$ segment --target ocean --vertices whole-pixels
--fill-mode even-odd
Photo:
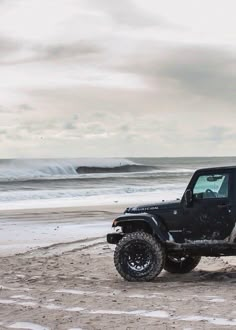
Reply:
[[[4,159],[0,160],[0,209],[28,208],[56,206],[80,206],[117,203],[130,204],[144,203],[172,199],[181,198],[188,182],[194,171],[199,168],[205,167],[229,165],[236,165],[236,157],[215,157],[207,158],[201,157],[197,158],[91,158],[65,159]]]

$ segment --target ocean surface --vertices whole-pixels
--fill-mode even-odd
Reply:
[[[22,208],[73,205],[92,205],[116,203],[134,203],[132,204],[160,201],[164,199],[172,199],[181,198],[183,193],[190,178],[194,171],[199,168],[205,167],[229,165],[236,165],[236,157],[218,157],[214,158],[102,158],[55,159],[4,159],[0,160],[0,209]]]

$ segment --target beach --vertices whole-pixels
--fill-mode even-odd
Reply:
[[[236,39],[236,1],[207,1],[75,0],[0,0],[0,310],[0,330],[209,330],[236,330],[236,128]]]
[[[114,203],[109,205],[87,207],[66,207],[42,209],[12,210],[1,211],[0,224],[1,251],[0,258],[0,329],[64,330],[81,329],[223,329],[236,329],[236,297],[234,288],[236,280],[236,266],[235,257],[223,258],[203,258],[198,267],[191,274],[175,275],[164,272],[151,283],[132,283],[124,281],[116,272],[113,262],[113,253],[114,247],[106,243],[105,236],[111,229],[111,223],[114,217],[125,209],[126,205]]]
[[[207,1],[75,0],[0,0],[0,265],[0,330],[211,330],[236,330],[236,110],[236,40],[236,1]]]
[[[196,168],[207,166],[236,163],[236,157],[228,158],[184,158],[96,159],[26,159],[0,160],[0,329],[56,330],[129,329],[236,329],[236,308],[234,288],[236,280],[236,257],[212,258],[203,258],[197,268],[189,274],[180,275],[170,274],[164,271],[151,283],[132,283],[124,281],[119,275],[114,267],[113,256],[115,246],[106,243],[106,234],[112,231],[111,222],[129,206],[158,202],[163,200],[180,199],[192,174]]]

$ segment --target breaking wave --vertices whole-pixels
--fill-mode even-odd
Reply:
[[[157,169],[158,168],[153,166],[149,166],[138,164],[130,164],[126,165],[122,165],[114,167],[109,168],[105,167],[92,167],[82,166],[77,168],[77,172],[80,174],[102,173],[118,173],[137,172],[142,172],[149,171]]]
[[[158,167],[139,164],[126,159],[108,158],[101,159],[81,158],[82,159],[64,160],[47,160],[49,159],[41,160],[0,160],[0,182],[13,181],[22,181],[46,179],[75,179],[80,175],[96,173],[103,173],[107,174],[112,173],[121,173],[142,172],[155,170]]]

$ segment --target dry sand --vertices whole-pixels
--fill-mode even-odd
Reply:
[[[2,212],[0,222],[0,231],[2,235],[1,249],[0,286],[0,329],[64,330],[81,329],[195,329],[236,329],[236,267],[235,258],[203,258],[197,269],[191,273],[184,275],[172,275],[164,272],[152,283],[132,283],[126,282],[117,274],[113,264],[113,246],[108,245],[105,241],[104,235],[116,214],[124,210],[121,206],[111,207],[101,207],[103,208],[46,210]],[[28,225],[32,231],[38,230],[39,242],[36,248],[33,241],[28,236],[26,244],[17,238],[17,255],[11,247],[16,237],[7,237],[4,244],[4,229],[9,235],[11,227],[21,228]],[[43,240],[42,228],[46,230],[48,225],[60,228],[51,232],[47,239],[47,245]],[[81,225],[86,225],[87,232],[80,233]],[[103,224],[98,231],[94,230],[99,223]],[[61,230],[60,235],[56,234]]]

